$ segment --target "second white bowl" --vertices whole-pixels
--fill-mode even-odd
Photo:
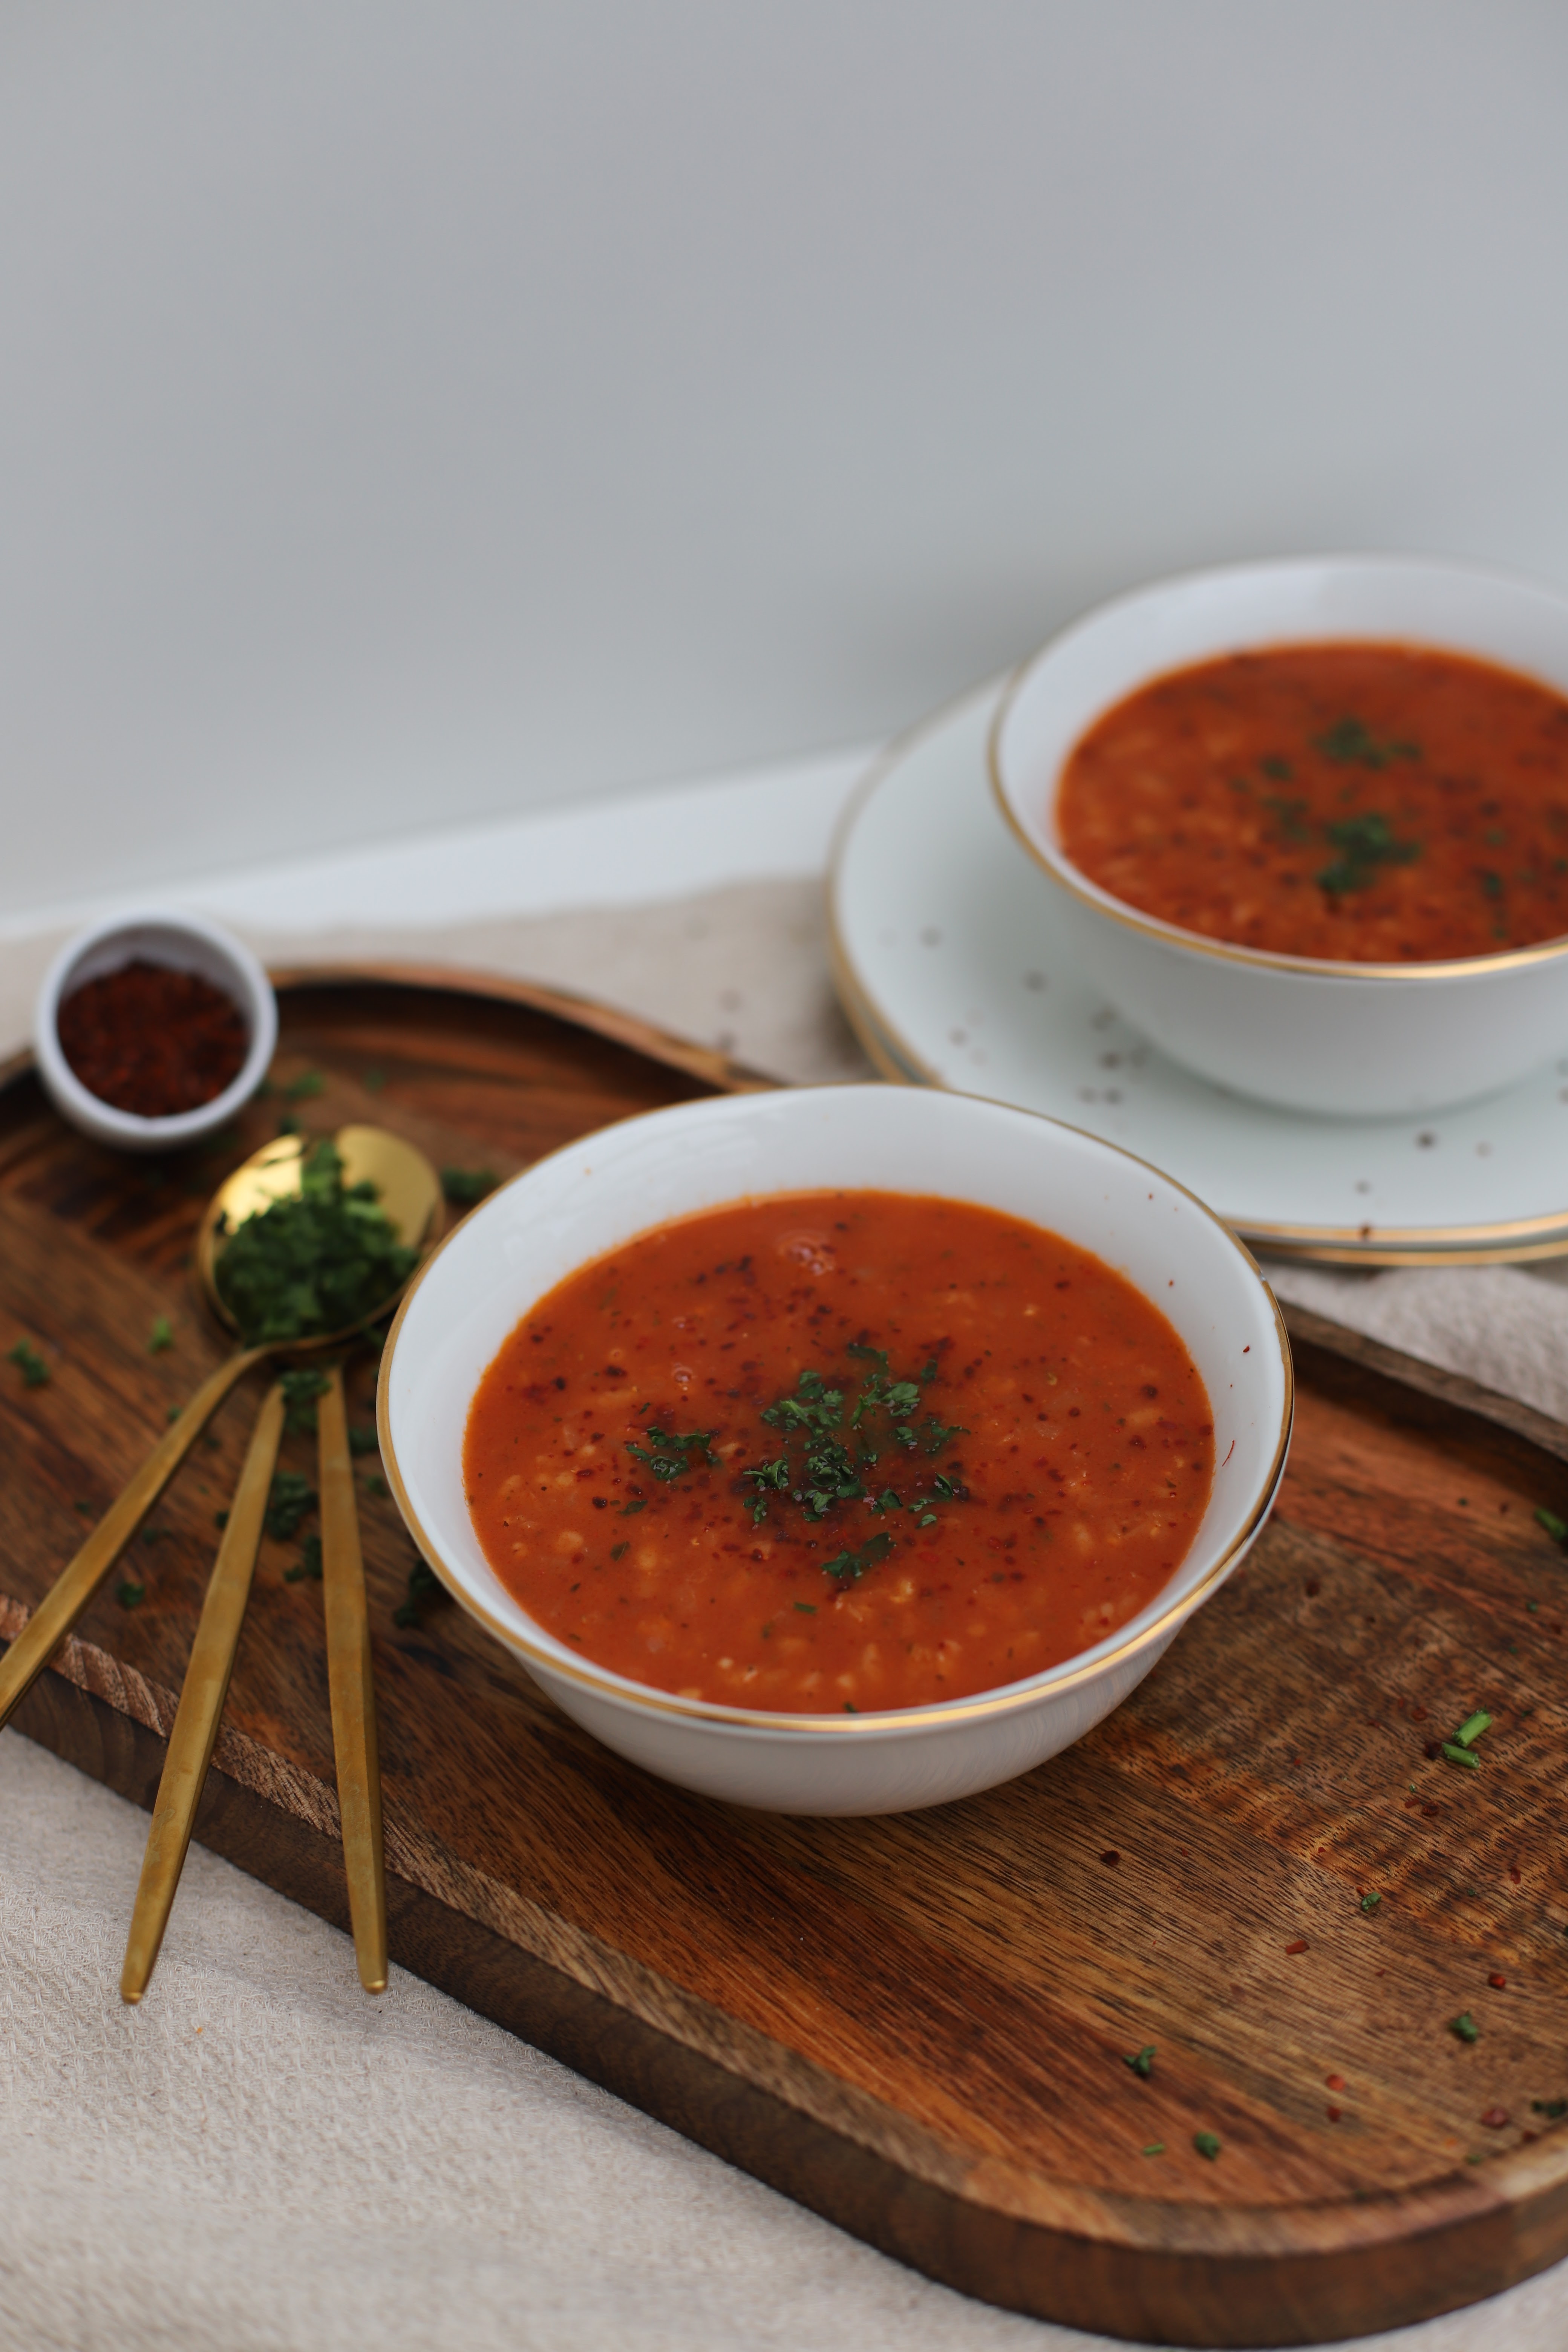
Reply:
[[[1568,695],[1568,599],[1527,583],[1470,567],[1405,559],[1348,556],[1234,566],[1177,577],[1112,601],[1067,629],[1020,671],[998,713],[990,745],[994,782],[1005,816],[1058,894],[1085,969],[1151,1040],[1191,1069],[1247,1095],[1307,1111],[1377,1116],[1420,1113],[1509,1086],[1568,1047],[1568,938],[1462,961],[1384,965],[1331,962],[1237,946],[1195,934],[1142,912],[1092,883],[1064,854],[1056,824],[1056,798],[1062,768],[1080,736],[1118,702],[1164,673],[1251,647],[1325,640],[1384,640],[1454,651],[1501,664]]]

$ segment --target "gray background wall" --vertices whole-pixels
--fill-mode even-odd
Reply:
[[[1117,585],[1195,561],[1343,544],[1449,550],[1568,579],[1568,9],[1552,0],[403,0],[9,2],[0,33],[0,909],[861,739],[900,723]]]

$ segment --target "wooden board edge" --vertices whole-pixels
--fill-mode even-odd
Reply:
[[[1421,2222],[1411,2231],[1408,2197],[1237,2213],[1089,2195],[992,2160],[966,2166],[932,2140],[924,2163],[903,2161],[674,2035],[402,1874],[388,1872],[391,1955],[400,1966],[880,2252],[957,2291],[1003,2308],[1135,2341],[1255,2347],[1317,2343],[1416,2321],[1490,2295],[1560,2259],[1568,2240],[1568,2149],[1523,2148],[1479,2177],[1460,2174],[1420,2192]],[[342,1930],[349,1927],[339,1838],[320,1823],[336,1810],[327,1790],[310,1819],[214,1767],[195,1828],[198,1842]],[[166,1753],[159,1731],[70,1675],[52,1669],[40,1677],[15,1717],[15,1728],[150,1811]],[[1524,2195],[1510,2198],[1507,2176],[1518,2171]]]
[[[438,963],[316,960],[301,964],[275,963],[268,971],[275,989],[361,985],[405,986],[454,994],[468,994],[545,1013],[727,1092],[773,1091],[784,1082],[600,1000],[549,985],[485,970]]]
[[[1283,1298],[1278,1302],[1294,1349],[1321,1350],[1397,1387],[1486,1421],[1548,1454],[1568,1462],[1568,1426],[1524,1402],[1486,1388],[1465,1376],[1403,1352]]]

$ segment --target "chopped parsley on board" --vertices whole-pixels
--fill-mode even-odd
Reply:
[[[47,1384],[50,1378],[48,1368],[43,1357],[26,1339],[23,1337],[7,1352],[7,1360],[16,1365],[22,1374],[24,1386],[30,1389]]]

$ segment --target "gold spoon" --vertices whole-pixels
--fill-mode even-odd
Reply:
[[[383,1990],[385,1979],[384,1892],[381,1870],[380,1813],[363,1586],[346,1433],[340,1360],[333,1363],[320,1407],[323,1591],[335,1747],[356,1953],[366,1989]],[[350,1329],[299,1341],[240,1348],[203,1384],[55,1582],[0,1661],[0,1727],[79,1618],[221,1402],[244,1374],[271,1356],[304,1358],[343,1347],[395,1304],[394,1296]],[[439,1179],[422,1152],[382,1129],[353,1125],[334,1136],[347,1185],[369,1180],[399,1238],[422,1248],[433,1236],[442,1210]],[[211,1201],[198,1233],[194,1271],[203,1297],[228,1329],[236,1328],[216,1288],[216,1270],[224,1238],[246,1217],[300,1190],[305,1145],[290,1136],[266,1145],[228,1177]],[[230,1581],[244,1547],[226,1538],[213,1574],[215,1585]],[[140,1998],[162,1937],[160,1923],[140,1984],[130,1991],[131,1953],[127,1957],[126,1999]],[[209,1759],[228,1677],[225,1669],[205,1755]],[[259,1513],[243,1576],[247,1594],[261,1531]],[[258,1472],[269,1407],[266,1406],[251,1450]],[[263,1513],[279,1438],[274,1434],[261,1486]],[[170,1904],[189,1836],[188,1825],[167,1885]],[[190,1805],[192,1821],[205,1767],[205,1757]],[[183,1695],[174,1734],[187,1714]]]
[[[263,1404],[210,1580],[165,1758],[128,1938],[121,1990],[126,2002],[139,2001],[153,1971],[181,1874],[226,1695],[258,1549],[283,1423],[284,1397],[279,1384]],[[324,1611],[334,1752],[353,1934],[361,1981],[369,1993],[385,1990],[387,1965],[382,1819],[370,1642],[340,1351],[326,1369],[327,1386],[317,1401]],[[423,1248],[439,1223],[442,1195],[437,1172],[415,1148],[379,1128],[347,1127],[334,1136],[346,1186],[368,1180],[398,1237]],[[196,1281],[216,1318],[237,1328],[216,1283],[226,1238],[246,1219],[300,1191],[306,1146],[300,1138],[282,1138],[256,1153],[220,1187],[203,1218],[194,1255]],[[395,1302],[389,1297],[352,1329],[276,1350],[299,1357],[342,1348]]]

